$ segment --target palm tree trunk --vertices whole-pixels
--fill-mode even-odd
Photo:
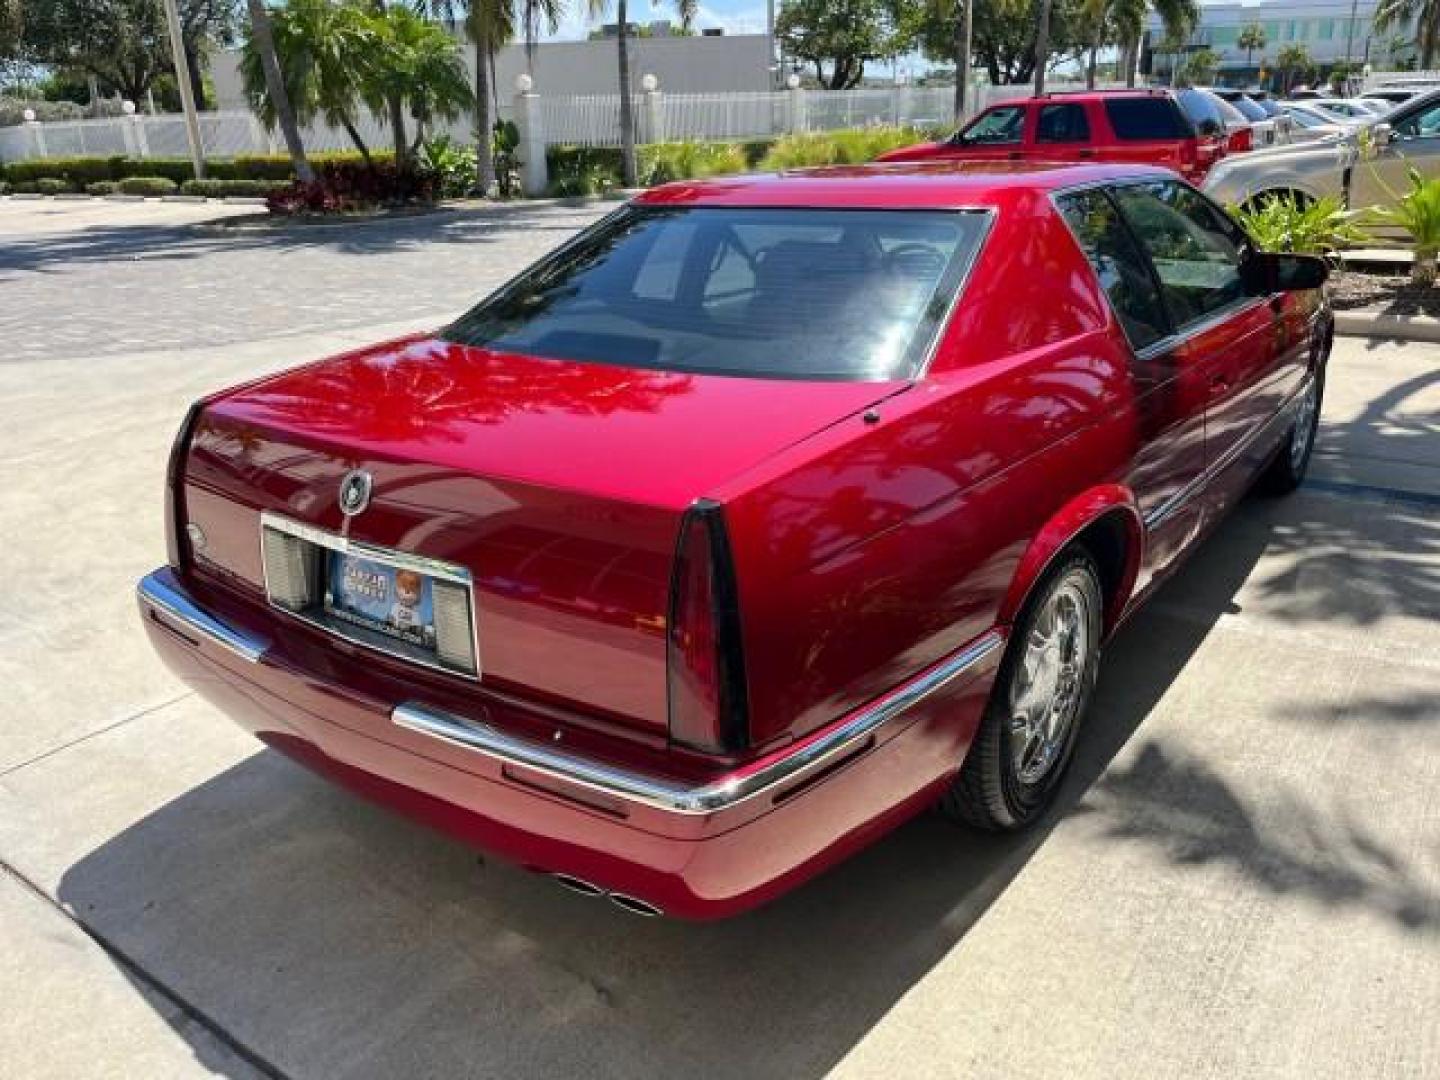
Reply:
[[[1051,9],[1051,0],[1041,0],[1035,47],[1034,88],[1035,97],[1043,94],[1050,46],[1049,41],[1049,28]]]
[[[397,93],[389,93],[387,97],[387,108],[393,135],[395,162],[397,168],[403,168],[408,159],[408,150],[402,97]],[[386,0],[372,0],[372,9],[378,14],[384,15],[386,9]]]
[[[1086,88],[1094,90],[1096,82],[1099,42],[1098,41],[1092,41],[1089,51],[1086,78]]]
[[[489,86],[489,63],[487,31],[481,28],[475,38],[474,47],[476,67],[475,84],[475,110],[477,166],[477,181],[481,195],[489,197],[497,186],[496,172],[491,131],[493,124],[491,109],[492,101]]]
[[[360,154],[368,167],[373,165],[369,150],[349,116],[341,118],[342,126]]]
[[[309,183],[314,181],[315,175],[307,159],[293,108],[288,96],[276,54],[272,30],[264,0],[246,0],[252,33],[265,77],[267,94],[272,104],[298,179],[302,182]]]
[[[956,67],[955,110],[955,118],[957,125],[963,121],[968,107],[969,78],[972,47],[972,28],[973,0],[957,0],[963,7],[963,12],[956,21],[954,48]]]
[[[620,126],[623,182],[625,187],[630,188],[637,186],[638,170],[636,156],[634,122],[630,89],[630,65],[628,47],[628,19],[627,0],[617,0],[618,28],[617,40],[620,100]]]
[[[1127,88],[1134,88],[1136,83],[1137,56],[1139,45],[1138,41],[1131,39],[1126,42],[1123,52],[1123,59],[1125,66],[1125,84]]]

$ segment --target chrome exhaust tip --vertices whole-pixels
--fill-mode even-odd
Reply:
[[[562,887],[581,896],[606,898],[622,909],[632,914],[643,917],[657,917],[663,914],[663,910],[646,901],[620,893],[613,893],[593,883],[565,873],[552,872],[547,875]]]
[[[657,917],[663,914],[662,910],[649,902],[623,894],[609,892],[608,897],[615,905],[632,914],[643,917]]]
[[[553,873],[549,876],[564,888],[580,895],[590,897],[599,897],[607,895],[605,890],[592,883],[564,873]]]

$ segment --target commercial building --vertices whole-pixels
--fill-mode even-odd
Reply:
[[[1313,78],[1324,78],[1340,61],[1394,69],[1414,60],[1413,32],[1401,27],[1381,34],[1374,29],[1375,0],[1282,0],[1275,2],[1201,4],[1199,21],[1189,39],[1177,51],[1167,39],[1160,19],[1151,15],[1142,44],[1141,72],[1167,83],[1178,62],[1183,72],[1186,58],[1205,48],[1219,57],[1216,80],[1225,85],[1251,86],[1263,80],[1271,89],[1279,77],[1275,62],[1281,51],[1293,46],[1302,47],[1314,64]],[[1247,27],[1258,26],[1263,34],[1264,46],[1248,49],[1239,44]]]

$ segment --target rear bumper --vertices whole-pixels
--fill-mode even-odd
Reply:
[[[994,630],[875,701],[798,742],[700,784],[656,776],[509,733],[483,705],[471,717],[416,701],[378,701],[296,667],[266,635],[203,608],[169,568],[141,580],[137,600],[154,648],[182,679],[270,745],[369,797],[533,869],[570,875],[686,918],[721,917],[763,903],[862,846],[929,803],[959,765],[978,724],[1002,650],[1003,636]]]

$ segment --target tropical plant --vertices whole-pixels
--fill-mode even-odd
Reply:
[[[1315,255],[1330,259],[1346,248],[1360,246],[1369,239],[1361,223],[1364,211],[1346,209],[1339,199],[1328,195],[1314,200],[1303,200],[1291,195],[1273,195],[1263,197],[1248,205],[1231,211],[1246,232],[1263,251]]]
[[[417,163],[420,169],[432,175],[436,182],[438,194],[442,197],[459,197],[475,189],[477,166],[476,154],[474,148],[458,146],[443,132],[423,142],[417,156]]]
[[[620,102],[620,126],[622,161],[622,179],[627,188],[637,184],[638,169],[635,145],[635,124],[633,107],[629,52],[630,27],[628,21],[628,0],[616,0],[618,83]],[[698,11],[698,0],[674,0],[674,5],[684,29],[689,29]],[[610,0],[587,0],[592,15],[602,15],[610,9]]]
[[[1245,25],[1240,31],[1237,37],[1236,43],[1238,47],[1245,50],[1247,67],[1250,65],[1254,51],[1264,49],[1267,43],[1267,36],[1263,25],[1257,22],[1252,22]]]
[[[1152,9],[1160,19],[1165,40],[1182,43],[1187,40],[1198,17],[1197,0],[1083,0],[1082,18],[1087,31],[1086,44],[1090,52],[1087,73],[1088,84],[1093,86],[1099,49],[1112,41],[1119,46],[1120,62],[1125,71],[1126,85],[1134,86],[1136,58],[1147,15]]]
[[[1202,47],[1189,54],[1186,61],[1186,74],[1190,81],[1205,84],[1210,83],[1218,69],[1220,60],[1219,56],[1211,49],[1207,47]]]
[[[291,0],[282,8],[276,9],[270,16],[271,30],[289,101],[298,122],[306,125],[318,117],[332,127],[343,129],[366,161],[371,155],[357,128],[357,113],[363,77],[375,50],[373,16],[353,3],[337,3],[332,0]],[[274,101],[268,92],[262,59],[253,33],[244,39],[239,66],[244,88],[262,122],[273,130],[278,119]]]
[[[1303,44],[1296,43],[1286,46],[1280,50],[1276,57],[1275,68],[1280,75],[1284,91],[1288,92],[1297,77],[1304,77],[1314,68],[1313,59]]]
[[[747,163],[744,152],[738,143],[684,141],[682,142],[654,144],[644,148],[640,155],[641,181],[646,187],[674,181],[746,172]]]
[[[408,8],[396,5],[374,13],[369,21],[372,52],[359,73],[360,98],[374,111],[393,106],[394,101],[402,102],[416,123],[415,149],[423,141],[425,128],[437,118],[452,120],[473,103],[474,95],[454,38],[441,26],[425,19]],[[403,165],[413,149],[397,142],[396,161]],[[391,120],[398,136],[403,130],[403,121]]]
[[[266,92],[280,127],[293,163],[297,179],[302,182],[314,182],[315,175],[306,157],[294,109],[291,103],[276,52],[271,22],[264,0],[246,0],[250,22],[249,32],[263,72]]]
[[[520,139],[518,127],[512,120],[497,120],[493,125],[489,142],[495,177],[496,192],[501,199],[514,198],[520,191],[520,162],[517,155]]]
[[[1418,284],[1430,285],[1435,281],[1437,269],[1437,257],[1440,253],[1440,178],[1428,180],[1412,165],[1408,170],[1410,190],[1401,196],[1394,206],[1377,210],[1374,215],[1379,224],[1403,229],[1409,234],[1414,258],[1412,266],[1412,280]]]
[[[855,164],[871,161],[887,150],[916,143],[930,137],[931,133],[912,127],[874,126],[863,128],[796,134],[783,137],[774,143],[759,163],[758,168],[763,171],[841,164]]]
[[[473,46],[475,70],[473,127],[477,151],[477,190],[486,195],[499,186],[504,190],[509,179],[496,159],[492,143],[495,124],[494,54],[501,47],[519,38],[525,41],[527,56],[531,56],[543,28],[555,33],[565,9],[564,0],[414,0],[416,9],[426,11],[452,27],[462,27]],[[508,197],[508,192],[501,190],[502,197]]]
[[[1379,0],[1374,12],[1374,27],[1380,34],[1393,28],[1398,29],[1413,24],[1415,29],[1415,46],[1419,56],[1419,69],[1430,70],[1433,66],[1440,41],[1440,0]]]

